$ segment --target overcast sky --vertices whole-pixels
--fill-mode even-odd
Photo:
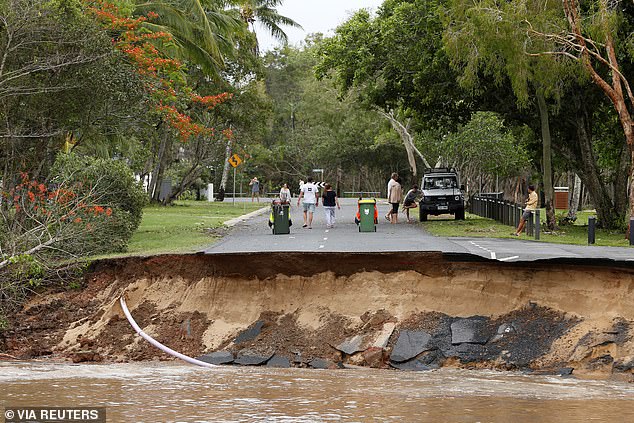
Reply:
[[[317,32],[328,34],[357,10],[364,8],[368,8],[374,11],[382,4],[383,0],[284,0],[283,5],[278,8],[278,12],[283,16],[289,17],[302,25],[303,30],[292,28],[282,27],[288,36],[290,44],[296,45],[309,34]],[[273,40],[264,29],[258,29],[258,37],[261,51],[271,50],[280,44]]]

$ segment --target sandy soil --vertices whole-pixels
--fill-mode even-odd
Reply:
[[[236,352],[246,348],[264,353],[274,351],[289,358],[299,352],[308,359],[318,357],[342,363],[365,364],[360,357],[347,356],[333,347],[355,335],[364,335],[364,348],[369,347],[388,322],[397,325],[384,352],[386,358],[402,329],[422,329],[436,337],[441,365],[476,367],[543,369],[574,367],[576,373],[606,374],[614,371],[631,373],[634,360],[633,322],[634,318],[634,269],[554,264],[513,264],[451,261],[439,254],[421,253],[375,254],[258,254],[166,256],[112,260],[98,263],[87,277],[83,290],[44,293],[32,299],[14,319],[12,328],[0,343],[0,352],[22,358],[51,355],[80,361],[170,359],[134,334],[118,304],[119,295],[126,294],[128,306],[140,326],[149,334],[174,349],[193,356],[220,349]],[[458,318],[478,315],[486,318],[492,334],[502,324],[511,322],[522,331],[472,353],[452,356],[449,325]],[[265,324],[259,336],[245,343],[232,342],[238,333],[261,319]]]

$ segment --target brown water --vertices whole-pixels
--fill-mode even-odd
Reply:
[[[442,369],[437,371],[419,373],[373,370],[322,370],[219,367],[215,369],[203,369],[175,363],[161,363],[94,365],[0,363],[0,408],[9,406],[106,406],[108,422],[328,422],[335,421],[358,422],[374,421],[389,422],[555,422],[559,423],[592,421],[607,422],[634,422],[634,384],[506,373]]]

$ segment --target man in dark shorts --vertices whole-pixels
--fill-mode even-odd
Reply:
[[[517,230],[510,235],[516,236],[520,236],[524,229],[526,221],[530,218],[532,218],[532,214],[537,208],[538,200],[538,196],[535,190],[534,185],[529,185],[528,190],[529,195],[526,202],[526,206],[523,213],[518,226]]]
[[[386,217],[393,224],[398,223],[398,210],[400,203],[402,200],[402,190],[401,185],[398,181],[398,175],[394,173],[388,185],[388,202],[391,204],[392,208]]]

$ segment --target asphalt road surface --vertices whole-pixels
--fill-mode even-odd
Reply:
[[[399,214],[399,224],[391,225],[384,217],[390,207],[386,202],[378,200],[379,222],[376,233],[360,233],[354,221],[356,210],[356,199],[341,199],[341,209],[336,211],[337,224],[331,229],[326,228],[324,210],[320,205],[315,211],[312,229],[302,228],[303,221],[301,209],[294,200],[291,204],[291,217],[293,224],[290,235],[273,235],[267,223],[269,215],[268,211],[236,224],[229,234],[218,243],[204,250],[205,253],[249,252],[261,251],[282,252],[286,251],[303,252],[376,252],[399,251],[438,251],[449,254],[470,255],[481,258],[506,262],[557,259],[582,262],[588,259],[610,260],[634,264],[634,248],[565,245],[523,240],[460,237],[456,238],[435,237],[426,232],[419,223],[406,223],[404,214]],[[266,200],[262,200],[263,207],[268,204]]]

